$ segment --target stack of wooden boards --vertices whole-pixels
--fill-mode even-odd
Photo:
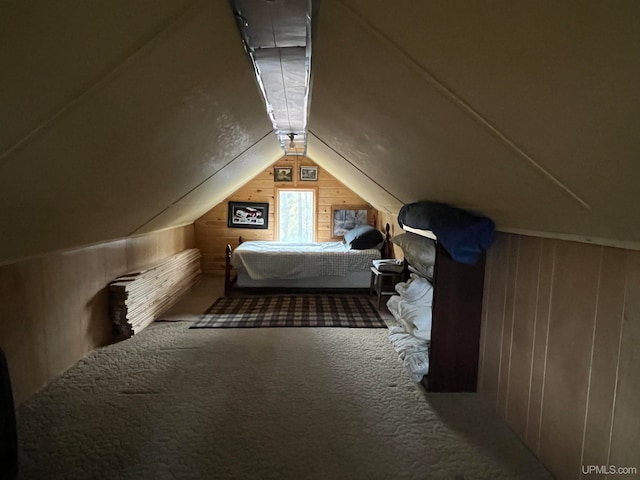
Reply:
[[[119,277],[108,285],[111,317],[114,325],[115,333],[118,338],[128,338],[139,332],[151,323],[162,313],[175,304],[186,291],[196,284],[201,274],[201,255],[199,249],[188,249],[169,257],[158,263],[136,272],[132,272]]]

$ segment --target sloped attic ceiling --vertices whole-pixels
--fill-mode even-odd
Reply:
[[[146,0],[115,0],[55,2],[46,0],[30,2],[3,2],[0,6],[0,126],[0,220],[4,228],[0,241],[0,262],[54,250],[98,242],[191,222],[282,155],[266,115],[229,6],[224,1]]]
[[[640,80],[640,5],[636,2],[431,2],[368,0],[323,1],[313,55],[314,83],[309,132],[382,185],[389,193],[406,203],[421,200],[442,201],[492,217],[501,230],[573,235],[580,239],[599,237],[630,245],[640,240],[640,209],[634,208],[640,196],[640,96],[637,91]]]
[[[640,73],[640,5],[636,2],[418,2],[407,0],[322,0],[313,51],[313,84],[309,128],[309,156],[378,208],[394,214],[402,203],[420,200],[443,201],[493,217],[500,229],[595,238],[635,247],[640,244],[640,211],[634,206],[639,197],[640,97],[636,92]],[[227,2],[223,0],[108,0],[56,2],[36,0],[0,3],[0,222],[0,263],[41,253],[190,223],[281,156]]]
[[[633,241],[640,241],[640,210],[633,207],[640,198],[640,95],[636,94],[640,75],[640,5],[636,2],[427,2],[367,0],[340,0],[323,2],[313,56],[315,70],[310,132],[385,186],[390,193],[405,202],[427,199],[450,203],[491,216],[502,230],[540,232]]]

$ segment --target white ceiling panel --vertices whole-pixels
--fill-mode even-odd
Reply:
[[[597,128],[564,134],[535,131],[533,123],[549,123],[549,118],[572,116],[554,103],[558,97],[574,97],[571,83],[554,82],[544,64],[536,65],[538,77],[545,77],[538,88],[536,76],[527,76],[522,70],[530,70],[531,56],[506,55],[514,48],[506,31],[534,29],[535,25],[526,22],[528,7],[510,1],[509,13],[490,15],[477,5],[468,9],[454,3],[334,1],[323,3],[314,51],[314,90],[309,130],[403,201],[432,200],[445,202],[490,216],[503,228],[614,238],[620,240],[640,240],[640,213],[626,207],[639,191],[637,163],[631,166],[628,155],[638,155],[637,139],[629,134],[640,110],[633,106],[638,96],[622,112],[631,125],[617,125],[622,145],[609,144],[612,153],[620,147],[620,172],[607,175],[606,170],[619,161],[592,158],[567,169],[565,157],[543,153],[550,143],[570,143],[563,148],[580,149],[600,136]],[[545,27],[545,33],[562,38],[565,34],[559,21]],[[621,101],[630,94],[627,86],[618,91],[609,84],[608,95]],[[638,38],[623,46],[622,57],[631,60]],[[524,37],[530,50],[541,41],[539,33]],[[480,54],[493,69],[488,77],[483,62],[468,57]],[[605,87],[590,81],[599,98]],[[526,132],[513,127],[521,122],[530,127]],[[593,69],[601,70],[597,56],[592,59]],[[490,108],[475,98],[491,98]],[[635,67],[624,68],[625,83],[632,71]],[[572,65],[555,67],[568,74]],[[593,12],[592,24],[598,23],[598,12]],[[619,177],[617,183],[605,180],[613,175]],[[631,39],[630,29],[620,36]],[[598,174],[588,173],[593,163]],[[486,27],[480,31],[474,24],[479,23]],[[603,183],[610,184],[603,193]]]
[[[47,0],[31,0],[27,2],[0,2],[0,106],[0,164],[2,155],[30,136],[34,131],[46,125],[72,101],[80,97],[126,60],[186,13],[195,2],[191,0],[144,0],[74,1],[58,2]]]
[[[0,239],[0,250],[4,258],[19,258],[47,251],[126,236],[136,232],[255,144],[271,130],[228,5],[209,2],[199,4],[153,41],[144,51],[72,106],[51,125],[0,164],[0,201],[3,224],[12,226]],[[202,212],[194,206],[191,214],[179,218],[195,220]]]

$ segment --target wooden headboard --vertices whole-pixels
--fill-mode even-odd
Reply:
[[[384,238],[385,236],[383,245],[381,249],[381,254],[382,258],[394,258],[393,247],[391,240],[390,228],[391,228],[388,222],[385,227]]]

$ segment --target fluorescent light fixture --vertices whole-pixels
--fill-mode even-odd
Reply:
[[[281,147],[287,155],[306,155],[307,143],[307,127],[310,92],[312,20],[314,16],[314,0],[230,0],[232,5],[246,50],[251,59],[258,84],[264,98],[266,109]]]

